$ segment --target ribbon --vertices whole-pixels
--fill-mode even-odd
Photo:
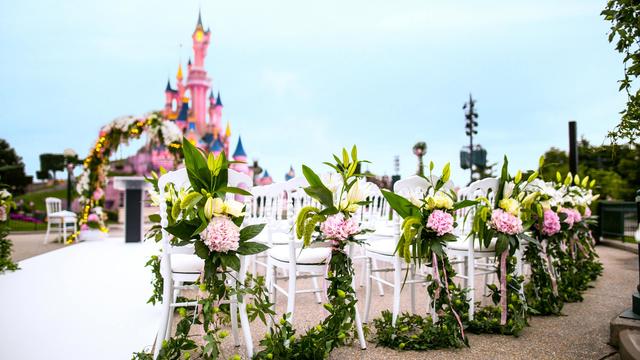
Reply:
[[[464,339],[465,338],[464,329],[460,318],[455,309],[451,303],[451,295],[449,289],[445,263],[444,264],[444,259],[442,259],[442,263],[445,285],[445,290],[447,293],[449,300],[449,304],[450,308],[456,319],[459,325],[460,330],[462,338]],[[437,260],[436,263],[437,265]]]
[[[501,287],[500,292],[500,296],[501,316],[500,325],[505,325],[507,321],[507,291],[506,276],[507,268],[506,264],[507,260],[508,250],[506,250],[501,254],[500,265],[500,281]]]
[[[434,309],[439,298],[441,286],[441,282],[440,278],[439,273],[437,258],[436,254],[432,251],[432,263],[433,267],[432,268],[434,278],[434,282],[435,280],[437,285],[435,292],[433,302],[434,300]]]

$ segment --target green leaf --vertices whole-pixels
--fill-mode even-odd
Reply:
[[[158,214],[152,214],[148,217],[150,221],[150,222],[157,223],[161,222],[161,216]]]
[[[196,241],[194,245],[195,250],[195,254],[199,257],[203,259],[207,259],[209,255],[209,248],[201,241]]]
[[[220,253],[220,258],[223,265],[236,271],[240,271],[240,260],[237,255],[229,253]]]
[[[241,255],[251,255],[263,252],[269,249],[270,248],[266,245],[261,243],[246,241],[247,242],[242,242],[236,252]]]
[[[210,177],[206,159],[199,149],[194,146],[190,141],[183,137],[182,147],[185,160],[185,167],[186,167],[190,182],[195,191],[199,192],[203,188],[208,190],[210,181]]]
[[[217,189],[218,194],[219,193],[229,193],[242,195],[247,196],[252,196],[252,194],[248,191],[244,189],[238,187],[234,187],[224,186],[222,187]],[[246,184],[249,185],[251,184]]]
[[[335,207],[328,207],[319,212],[320,215],[328,216],[333,215],[338,213],[340,211]]]
[[[385,198],[389,204],[402,218],[407,218],[405,217],[420,215],[419,208],[403,197],[387,190],[381,189],[382,193]]]
[[[478,204],[478,201],[465,199],[465,200],[458,202],[453,206],[452,210],[455,211],[460,209]]]
[[[319,187],[311,186],[303,189],[310,196],[319,202],[326,207],[333,207],[333,195],[330,190],[323,186]]]
[[[264,228],[266,225],[266,223],[262,223],[264,224],[259,224],[249,225],[245,227],[240,230],[240,241],[242,242],[253,238],[259,234]]]
[[[194,220],[182,220],[177,222],[172,225],[169,225],[165,230],[169,233],[180,239],[184,240],[188,240],[192,239],[192,234],[193,236],[195,230],[200,226],[200,222],[199,218]]]

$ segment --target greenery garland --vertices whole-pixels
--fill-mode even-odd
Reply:
[[[547,240],[545,239],[537,243],[530,242],[524,252],[524,260],[530,265],[531,271],[530,281],[526,283],[524,289],[525,296],[530,314],[535,315],[560,315],[564,304],[565,303],[554,288],[558,286],[553,284],[552,274],[556,261],[547,253],[548,259],[542,255],[542,247]],[[551,269],[546,261],[551,262]]]
[[[149,134],[151,145],[164,145],[175,158],[176,162],[182,158],[181,145],[182,132],[173,122],[165,119],[161,112],[153,112],[142,117],[127,116],[116,119],[102,128],[95,144],[83,162],[84,171],[79,177],[76,189],[82,209],[79,218],[79,225],[85,224],[92,208],[103,205],[108,173],[109,158],[114,154],[122,143],[127,143],[131,140],[138,139],[145,133]],[[73,241],[79,234],[75,233],[67,239],[68,243]]]
[[[12,253],[12,242],[8,237],[10,230],[8,223],[11,209],[16,206],[13,200],[12,194],[3,189],[4,190],[0,190],[0,274],[6,271],[14,271],[19,269],[18,265],[12,261],[11,257]]]

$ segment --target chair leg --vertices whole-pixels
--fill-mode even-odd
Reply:
[[[367,323],[369,322],[369,317],[371,301],[371,290],[372,284],[371,273],[372,259],[367,257],[365,260],[365,268],[364,266],[365,274],[364,278],[365,284],[365,299],[364,318],[364,322]]]
[[[411,299],[411,310],[414,315],[416,312],[416,292],[415,283],[411,281],[410,285]],[[410,268],[411,278],[412,281],[415,280],[416,269],[414,264],[410,264]]]
[[[235,347],[240,347],[240,343],[238,327],[238,301],[235,295],[230,302],[230,316],[232,331],[233,338]]]
[[[382,283],[381,283],[378,281],[376,281],[376,282],[378,289],[379,296],[384,296],[384,289]],[[376,259],[372,259],[372,269],[377,270],[379,269],[377,264],[377,260]]]
[[[47,229],[44,240],[43,244],[47,244],[50,232],[51,226],[51,221],[50,219],[47,223]]]
[[[286,312],[290,314],[290,323],[293,324],[293,320],[295,307],[296,289],[296,271],[289,271],[288,281],[287,306],[287,310]]]
[[[171,299],[173,295],[172,287],[173,287],[172,281],[170,278],[164,281],[163,295],[162,310],[162,317],[159,330],[157,334],[155,345],[154,355],[154,359],[157,358],[163,342],[166,338],[169,326],[171,314]]]
[[[253,344],[250,326],[246,309],[246,303],[247,302],[243,301],[238,304],[241,324],[246,347],[247,358],[253,358]]]
[[[400,298],[402,283],[401,285],[402,279],[402,266],[398,257],[396,256],[394,259],[394,280],[393,284],[394,284],[393,288],[394,294],[393,304],[392,319],[392,325],[395,326],[396,321],[400,311]]]
[[[362,325],[362,321],[360,317],[359,311],[357,306],[355,306],[355,321],[356,329],[361,349],[364,350],[366,349],[366,341],[364,335],[363,327]],[[355,278],[353,282],[352,281],[352,286],[355,286]]]
[[[316,277],[312,277],[312,284],[315,290],[321,290],[321,289],[318,282],[318,278]],[[316,303],[319,304],[323,303],[322,302],[322,293],[319,291],[314,293],[316,299]]]
[[[469,305],[469,319],[472,320],[474,319],[475,307],[475,269],[474,260],[475,260],[473,256],[467,256],[467,263],[468,273],[467,271],[468,280],[469,298],[470,296]]]
[[[267,265],[265,279],[265,283],[267,288],[268,294],[270,300],[273,304],[272,309],[275,313],[275,306],[276,302],[275,297],[275,290],[274,286],[275,280],[274,272],[274,268],[268,261]],[[267,322],[267,328],[271,328],[271,317],[268,317]]]
[[[67,227],[65,222],[63,219],[62,226],[62,230],[63,234],[62,243],[65,244],[67,239]]]

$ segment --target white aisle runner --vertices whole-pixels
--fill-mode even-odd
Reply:
[[[156,253],[156,244],[125,244],[122,238],[118,239],[111,238],[103,241],[85,242],[28,259],[19,263],[21,270],[0,275],[0,359],[76,359],[109,360],[130,359],[133,352],[153,343],[159,320],[159,308],[145,303],[152,292],[150,269],[144,266],[150,255]]]

